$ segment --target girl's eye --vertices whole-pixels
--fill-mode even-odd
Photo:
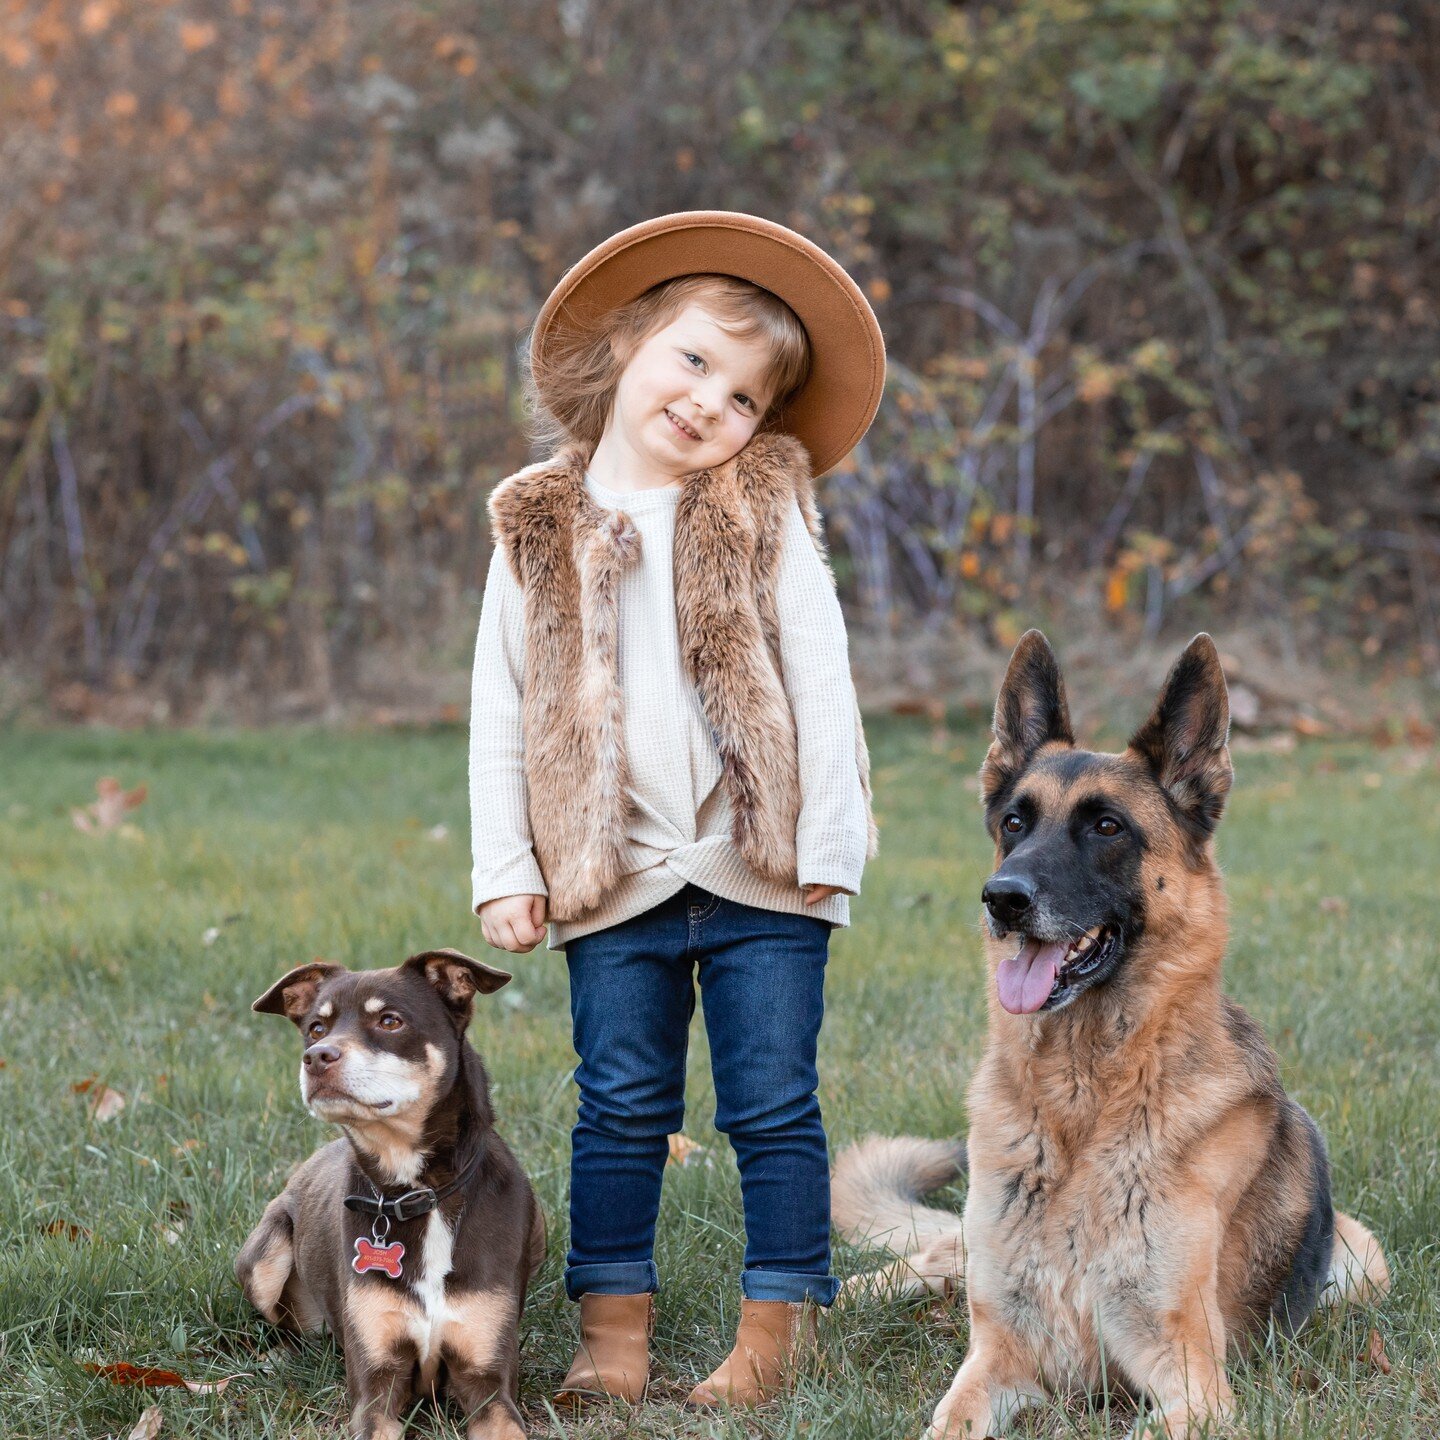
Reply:
[[[735,397],[743,407],[750,410],[757,408],[755,403],[751,397],[741,394]]]
[[[1002,822],[1002,827],[1006,833],[1017,834],[1024,829],[1024,822],[1018,814],[1010,813],[1005,816]]]
[[[385,1012],[379,1017],[378,1024],[381,1029],[391,1031],[401,1028],[404,1022],[400,1016],[393,1012]]]
[[[685,359],[693,365],[699,367],[703,366],[703,362],[698,355],[688,352],[682,352]]]
[[[1097,821],[1094,828],[1097,833],[1105,837],[1112,837],[1118,835],[1123,828],[1117,820],[1110,816],[1104,816]]]
[[[328,1030],[325,1022],[316,1020],[307,1027],[307,1035],[311,1040],[322,1038]]]

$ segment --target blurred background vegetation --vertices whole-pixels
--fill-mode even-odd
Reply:
[[[1262,637],[1258,652],[1433,689],[1440,671],[1440,10],[1422,0],[999,0],[995,3],[575,0],[519,6],[490,0],[2,0],[0,30],[0,679],[56,715],[167,718],[333,713],[347,703],[462,694],[488,546],[482,503],[492,483],[526,461],[516,350],[540,301],[567,265],[614,229],[671,209],[748,209],[799,228],[836,253],[871,295],[891,345],[891,382],[879,422],[861,448],[823,483],[822,499],[859,654],[953,639],[1001,649],[1036,618],[1126,652],[1199,625]]]

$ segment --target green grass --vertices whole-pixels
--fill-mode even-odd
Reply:
[[[485,952],[469,903],[463,735],[233,734],[0,733],[0,1436],[126,1436],[146,1403],[163,1404],[166,1436],[341,1435],[343,1369],[328,1340],[289,1343],[247,1310],[230,1277],[233,1253],[290,1166],[327,1135],[298,1103],[294,1031],[248,1005],[285,968],[317,956],[374,967],[441,943]],[[1390,1255],[1396,1291],[1382,1311],[1325,1317],[1282,1350],[1237,1366],[1244,1434],[1269,1437],[1433,1436],[1440,1428],[1435,1359],[1440,1293],[1435,1234],[1440,1182],[1439,901],[1440,771],[1431,755],[1312,745],[1290,755],[1244,754],[1220,847],[1233,909],[1228,987],[1268,1029],[1292,1090],[1318,1118],[1332,1148],[1337,1202],[1375,1228]],[[741,1211],[733,1165],[716,1134],[703,1034],[692,1048],[689,1133],[708,1147],[710,1163],[670,1171],[661,1220],[657,1400],[641,1410],[560,1427],[543,1405],[569,1358],[575,1315],[560,1291],[572,1083],[563,961],[543,950],[515,959],[516,982],[481,1009],[472,1035],[489,1062],[502,1129],[528,1168],[551,1222],[551,1253],[524,1315],[522,1397],[536,1434],[892,1437],[916,1434],[966,1348],[964,1306],[882,1305],[833,1312],[816,1374],[793,1399],[752,1420],[690,1417],[675,1402],[727,1349],[738,1303]],[[883,844],[848,930],[836,934],[822,1055],[822,1101],[835,1145],[872,1131],[954,1134],[985,1017],[976,900],[988,859],[973,793],[982,736],[895,723],[872,727]],[[86,837],[68,819],[105,773],[151,789],[135,820],[144,838]],[[165,1366],[199,1378],[251,1371],[218,1397],[114,1388],[81,1366],[114,1359]],[[1024,1435],[1123,1435],[1131,1417],[1071,1403],[1030,1413],[1017,1428]],[[73,1087],[92,1075],[129,1096],[119,1117],[98,1123]],[[1372,1324],[1380,1329],[1394,1369],[1384,1376],[1363,1358]],[[413,1434],[458,1434],[453,1419],[420,1418]],[[86,1228],[90,1238],[44,1233],[57,1220]]]

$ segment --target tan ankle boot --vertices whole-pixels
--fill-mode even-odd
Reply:
[[[774,1398],[790,1387],[797,1364],[814,1345],[817,1327],[817,1308],[814,1304],[742,1299],[740,1320],[733,1351],[713,1373],[692,1390],[685,1403],[691,1407],[755,1406]]]
[[[556,1404],[577,1408],[587,1403],[608,1398],[637,1403],[643,1398],[649,1371],[648,1343],[653,1330],[654,1300],[653,1294],[613,1295],[586,1293],[580,1297],[580,1338],[575,1357],[555,1397]]]

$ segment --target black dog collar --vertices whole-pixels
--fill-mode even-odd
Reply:
[[[440,1203],[465,1185],[473,1175],[484,1155],[485,1147],[482,1143],[452,1181],[437,1190],[429,1187],[418,1187],[392,1199],[386,1198],[377,1190],[373,1198],[356,1194],[344,1196],[343,1204],[349,1210],[397,1222],[402,1222],[421,1217],[436,1209]]]

